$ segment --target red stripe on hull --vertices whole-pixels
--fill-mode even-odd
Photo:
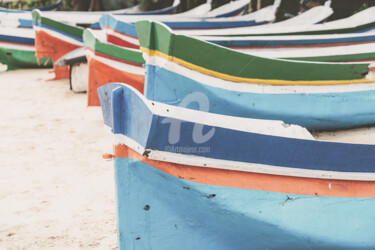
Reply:
[[[141,48],[139,46],[124,40],[118,37],[113,35],[107,34],[107,42],[111,43],[118,46],[123,47],[137,49]]]
[[[195,182],[210,185],[240,188],[293,194],[302,195],[320,196],[343,197],[375,197],[375,182],[367,181],[358,181],[336,180],[284,176],[254,173],[238,171],[201,167],[179,164],[170,163],[161,161],[151,160],[141,155],[128,147],[124,145],[118,145],[114,147],[114,153],[115,157],[126,158],[130,158],[141,161],[173,176]]]

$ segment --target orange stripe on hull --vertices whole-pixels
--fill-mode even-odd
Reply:
[[[143,156],[124,145],[119,145],[114,147],[114,153],[115,157],[126,158],[130,158],[141,161],[169,174],[179,178],[203,184],[248,189],[303,195],[340,197],[375,197],[375,182],[365,181],[350,181],[295,177],[274,175],[254,173],[221,169],[209,168],[170,163],[161,161],[151,160]]]
[[[55,73],[55,78],[50,80],[65,79],[69,78],[69,66],[59,67],[55,67],[55,62],[61,57],[67,53],[82,46],[74,45],[50,35],[46,32],[40,30],[36,31],[35,38],[35,45],[36,51],[35,56],[39,59],[43,58],[48,57],[52,58],[53,62],[53,71],[51,71]]]
[[[88,86],[87,94],[88,98],[88,106],[100,106],[99,98],[97,92],[97,88],[101,86],[106,84],[116,82],[125,83],[135,88],[142,93],[144,88],[144,80],[145,76],[122,71],[107,65],[99,61],[92,57],[87,56],[89,69]]]

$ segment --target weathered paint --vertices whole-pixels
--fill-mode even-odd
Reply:
[[[212,37],[206,37],[202,36],[196,38],[201,39],[233,49],[248,54],[263,57],[302,61],[331,62],[361,62],[374,61],[375,55],[371,49],[375,41],[375,36],[366,34],[367,35],[355,36],[351,34],[350,36],[344,36],[339,39],[331,39],[328,37],[335,37],[330,35],[325,38],[315,39],[311,36],[305,36],[306,39],[296,38],[298,36],[284,36],[282,40],[277,40],[276,38],[259,40],[258,37],[250,37],[246,40],[241,37],[231,37],[233,40],[221,37],[222,40]],[[124,23],[121,27],[121,32],[115,30],[107,26],[103,29],[106,31],[107,41],[118,46],[139,49],[139,42],[137,37],[132,36],[134,27],[132,25]],[[279,42],[284,45],[275,45]],[[344,41],[350,41],[350,43],[344,43]]]
[[[307,178],[302,178],[290,176],[267,174],[239,171],[235,171],[224,169],[203,167],[172,163],[164,161],[150,159],[142,155],[130,148],[122,144],[114,146],[114,158],[130,158],[144,163],[175,177],[188,180],[194,182],[210,185],[248,189],[302,195],[339,197],[375,197],[375,182],[371,181],[361,181],[341,180],[329,179]]]
[[[97,88],[105,84],[113,82],[126,82],[140,91],[143,92],[144,84],[144,72],[142,68],[144,61],[140,51],[133,51],[129,49],[122,48],[109,44],[100,42],[96,39],[91,30],[86,29],[83,36],[84,40],[84,44],[88,61],[89,72],[88,85],[88,91],[87,95],[88,101],[88,106],[99,106],[100,104],[97,93]],[[140,68],[139,72],[130,70],[129,67],[138,67]],[[116,63],[119,66],[115,66]]]
[[[375,245],[373,222],[375,218],[375,198],[337,197],[329,197],[298,195],[228,187],[217,185],[200,184],[181,178],[174,177],[137,160],[126,158],[115,158],[115,173],[117,197],[119,249],[270,249],[373,249]]]
[[[59,58],[67,53],[76,49],[83,46],[82,38],[83,30],[82,28],[76,27],[59,22],[42,16],[41,12],[33,9],[32,14],[34,24],[35,36],[35,45],[36,51],[35,56],[40,59],[46,57],[52,58],[53,62],[56,62]],[[54,69],[55,77],[54,79],[64,79],[69,78],[70,71],[68,66],[60,67],[53,65]]]
[[[297,248],[322,249],[335,249],[352,248],[371,249],[375,247],[375,240],[372,222],[375,218],[374,179],[366,182],[351,179],[363,166],[371,167],[371,176],[374,172],[374,145],[365,145],[334,143],[257,134],[262,140],[252,140],[248,138],[252,133],[233,129],[239,126],[237,118],[219,116],[153,102],[146,99],[129,86],[117,85],[104,85],[99,90],[105,123],[111,125],[115,136],[115,174],[117,195],[119,244],[120,249],[195,249],[252,249],[293,249]],[[160,159],[155,159],[156,152],[172,145],[168,141],[168,125],[162,122],[163,118],[180,119],[182,126],[180,140],[175,146],[196,147],[210,147],[210,152],[199,159],[201,163],[212,159],[211,165],[201,166],[194,163],[195,153],[169,152]],[[316,179],[304,178],[294,178],[287,175],[283,177],[277,175],[277,169],[286,160],[288,164],[301,163],[301,171],[309,172],[309,167],[314,166],[321,170],[321,165],[345,167],[340,174],[347,174],[348,181],[331,180],[328,176]],[[267,151],[278,148],[271,156],[279,155],[274,171],[264,175],[251,175],[254,165],[249,165],[246,174],[243,169],[234,170],[241,162],[239,155],[258,156],[264,161],[268,161]],[[200,124],[206,127],[205,132],[212,128],[211,123],[216,123],[213,138],[203,143],[192,142],[192,125]],[[231,160],[231,168],[223,169],[217,157],[217,152],[223,152],[222,156]],[[128,140],[118,140],[118,136],[128,137]],[[261,143],[267,143],[267,149],[262,149]],[[221,132],[225,130],[230,131],[226,136]],[[226,128],[220,125],[224,119]],[[243,119],[243,123],[248,123],[247,119]],[[282,183],[278,178],[285,178]],[[281,141],[289,141],[284,145]],[[158,115],[161,111],[165,116]]]
[[[264,89],[260,86],[253,84],[254,89],[246,90],[238,83],[232,83],[233,87],[225,80],[220,86],[214,77],[206,77],[190,70],[183,71],[183,67],[174,64],[170,66],[161,64],[155,65],[147,64],[147,76],[145,86],[145,96],[149,99],[178,106],[184,98],[192,92],[204,93],[209,100],[209,112],[227,115],[253,118],[281,120],[287,123],[300,125],[312,130],[321,130],[352,127],[375,123],[375,95],[374,82],[361,88],[354,86],[350,89],[346,85],[326,90],[326,86],[312,86],[308,89],[298,91],[291,86],[280,91],[276,90],[272,93],[273,89]],[[314,93],[315,88],[318,92]]]
[[[353,64],[308,63],[289,61],[258,57],[235,51],[203,41],[186,36],[180,35],[176,35],[168,28],[161,23],[146,21],[141,21],[136,23],[141,49],[150,56],[158,56],[177,63],[183,66],[208,75],[235,82],[280,85],[296,85],[294,84],[311,85],[346,84],[366,82],[370,82],[373,80],[363,79],[368,71],[369,63]],[[229,56],[232,60],[228,63]]]
[[[7,70],[11,70],[21,68],[31,68],[48,67],[48,68],[52,66],[52,62],[45,58],[43,59],[38,63],[38,61],[36,57],[35,56],[35,52],[34,50],[12,49],[6,48],[2,48],[0,44],[0,63],[8,65]]]
[[[228,117],[164,104],[147,99],[132,87],[127,85],[112,84],[103,86],[98,90],[101,102],[106,104],[102,107],[105,122],[112,130],[115,135],[115,145],[127,145],[141,154],[151,159],[186,165],[242,171],[309,178],[366,181],[375,181],[375,145],[349,144],[313,140],[304,133],[294,133],[303,129],[297,126],[285,127],[276,121],[258,120],[234,117]],[[193,149],[203,148],[208,150],[177,151],[177,149],[185,147]],[[267,128],[257,133],[252,130],[259,125]],[[197,138],[197,125],[201,126],[201,138]],[[176,136],[178,140],[171,140],[171,133]],[[112,91],[111,103],[107,102]],[[176,125],[172,129],[172,123]],[[242,122],[246,125],[237,124]],[[284,136],[289,133],[288,137]]]
[[[39,65],[35,53],[34,39],[35,35],[32,30],[25,30],[17,28],[7,28],[2,28],[0,32],[0,63],[7,65],[8,70],[20,68],[27,68],[48,67],[52,67],[52,62],[49,62],[46,60],[41,61]]]

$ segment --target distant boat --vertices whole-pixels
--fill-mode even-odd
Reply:
[[[144,61],[142,54],[139,50],[121,48],[111,44],[100,42],[95,36],[94,32],[90,29],[86,29],[83,34],[84,44],[87,60],[88,58],[88,68],[89,74],[87,88],[87,106],[98,106],[100,105],[97,93],[97,88],[105,84],[113,82],[126,82],[142,93],[144,88],[145,69],[143,67]]]
[[[36,48],[35,56],[38,58],[51,58],[53,62],[55,62],[60,58],[67,53],[83,46],[82,33],[83,35],[83,28],[73,26],[49,19],[42,16],[41,12],[37,10],[33,10],[32,15],[34,24],[35,38],[35,50]],[[54,63],[53,68],[54,67],[55,79],[62,79],[69,78],[69,70],[68,66],[58,67]]]
[[[62,2],[62,0],[57,0],[56,3],[47,6],[43,6],[34,8],[23,9],[19,10],[15,9],[9,9],[0,7],[0,12],[18,13],[21,13],[34,10],[35,9],[37,9],[41,11],[48,11],[57,10],[60,6]]]
[[[281,1],[275,1],[274,4],[263,8],[259,10],[246,15],[233,18],[207,19],[196,19],[196,21],[183,22],[184,20],[159,19],[154,21],[161,21],[174,30],[181,30],[181,32],[202,29],[207,30],[207,28],[218,28],[222,29],[229,26],[235,27],[235,25],[242,26],[247,24],[248,28],[246,30],[255,28],[260,23],[264,28],[271,27],[277,28],[278,27],[300,26],[318,23],[325,19],[333,13],[332,9],[328,5],[315,7],[293,18],[277,23],[270,23],[275,21],[275,15]],[[121,46],[128,46],[134,48],[139,48],[138,37],[133,22],[144,20],[141,18],[130,19],[125,17],[110,15],[103,15],[100,20],[100,27],[107,31],[107,40]],[[249,21],[253,21],[253,25],[249,26]]]
[[[7,65],[7,70],[11,70],[21,68],[51,67],[53,62],[47,59],[43,59],[38,62],[37,58],[35,57],[34,32],[33,30],[26,30],[18,28],[0,28],[0,63]]]
[[[271,25],[268,27],[255,27],[250,29],[242,28],[233,28],[217,30],[192,30],[176,31],[177,34],[180,34],[192,36],[266,36],[272,35],[276,36],[293,35],[310,35],[333,34],[340,34],[362,32],[367,32],[375,29],[375,6],[361,11],[347,18],[337,20],[319,24],[309,25],[289,25],[282,27],[274,27]]]
[[[310,63],[263,58],[245,54],[186,36],[176,35],[167,27],[160,23],[141,21],[136,24],[142,51],[146,60],[146,67],[147,75],[144,93],[148,99],[178,106],[190,92],[200,92],[206,95],[210,102],[209,112],[234,116],[266,119],[281,120],[287,123],[297,124],[312,130],[319,130],[343,128],[371,124],[375,123],[375,91],[374,67],[368,63],[339,64],[331,63]]]
[[[73,11],[61,11],[53,13],[43,12],[43,16],[51,19],[75,26],[89,27],[94,28],[100,28],[98,21],[103,14],[112,14],[117,16],[121,16],[127,19],[136,21],[145,19],[160,20],[189,19],[188,20],[193,21],[197,18],[214,19],[215,17],[229,16],[234,12],[238,14],[242,14],[248,4],[248,0],[239,0],[237,1],[231,2],[217,9],[211,10],[210,11],[211,5],[210,1],[202,6],[198,6],[188,11],[171,15],[159,15],[154,13],[146,12],[141,13],[134,10],[140,7],[136,6],[129,9],[112,11],[102,11],[104,12],[96,11],[91,12]],[[32,28],[32,21],[27,13],[0,13],[0,26],[10,26],[28,28]],[[131,15],[123,15],[126,11],[135,12]],[[176,0],[173,6],[177,7],[179,0]],[[238,13],[239,3],[241,7]],[[237,24],[235,27],[241,26]],[[228,8],[222,8],[226,6]]]
[[[351,144],[317,141],[304,129],[295,125],[287,126],[279,121],[258,120],[219,115],[172,106],[148,100],[133,88],[126,85],[110,84],[99,88],[105,126],[114,134],[114,159],[118,216],[118,233],[119,249],[217,249],[340,249],[344,248],[359,249],[375,249],[373,223],[375,216],[375,145]],[[199,100],[203,102],[204,97],[193,90],[185,104]]]
[[[51,18],[48,18],[46,13],[43,13],[35,9],[32,13],[36,40],[36,56],[39,58],[50,57],[55,62],[63,55],[78,48],[83,46],[83,41],[82,36],[83,32],[83,28],[58,21]],[[69,78],[69,70],[67,66],[63,67],[57,67],[54,64],[55,79]],[[79,16],[81,22],[87,22],[88,21],[94,24],[97,17],[96,15],[92,15],[86,20]],[[69,21],[75,23],[78,21],[76,16],[76,20],[71,20]],[[214,18],[209,20],[215,20]],[[133,28],[135,32],[135,27],[133,27]]]

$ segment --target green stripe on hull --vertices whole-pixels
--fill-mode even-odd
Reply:
[[[38,10],[33,10],[32,13],[32,19],[35,24],[39,25],[43,24],[68,34],[82,39],[83,32],[83,28],[82,28],[75,26],[68,25],[61,22],[55,21],[51,19],[41,16],[40,11]]]
[[[362,53],[360,54],[338,55],[328,56],[308,57],[287,58],[282,58],[284,59],[302,61],[307,61],[326,62],[341,62],[360,61],[371,60],[375,60],[375,53]]]
[[[148,21],[141,21],[136,23],[137,30],[141,47],[151,50],[159,51],[164,54],[184,61],[196,66],[231,76],[254,79],[301,81],[347,80],[362,79],[368,70],[369,63],[351,64],[339,64],[296,62],[259,57],[239,52],[196,39],[182,35],[176,35],[170,32],[170,30],[162,24]]]
[[[8,66],[8,70],[10,70],[20,68],[33,68],[48,67],[52,67],[52,62],[51,59],[45,67],[44,65],[47,59],[42,59],[40,65],[38,65],[37,60],[35,56],[35,51],[26,51],[22,50],[8,49],[0,48],[0,63],[5,64]]]
[[[117,58],[123,60],[141,64],[144,64],[145,62],[142,56],[142,53],[138,50],[132,50],[106,43],[102,43],[97,40],[90,29],[86,29],[83,34],[84,46],[88,47],[97,52]]]

